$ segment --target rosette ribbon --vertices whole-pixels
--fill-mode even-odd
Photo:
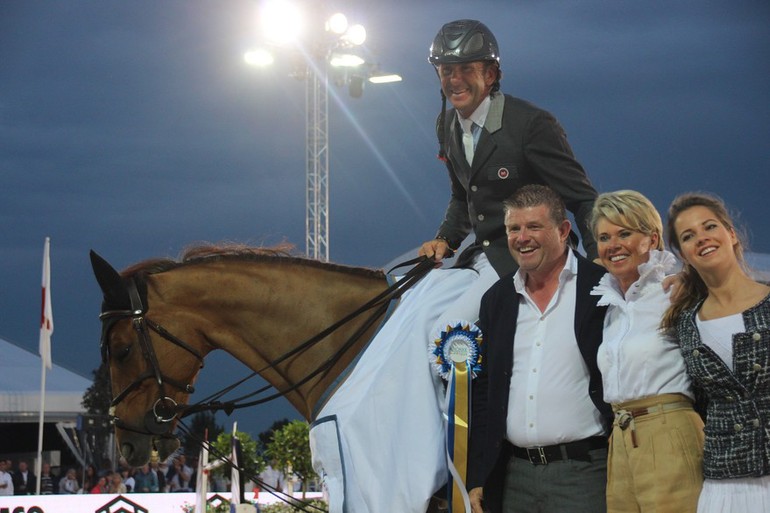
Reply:
[[[479,347],[483,340],[480,329],[472,323],[465,321],[457,321],[446,326],[434,339],[429,346],[429,356],[438,374],[447,381],[446,402],[446,447],[447,461],[450,474],[447,492],[450,513],[471,513],[470,502],[466,489],[468,441],[470,425],[471,391],[472,380],[481,369],[481,359]]]

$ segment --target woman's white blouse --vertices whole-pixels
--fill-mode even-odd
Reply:
[[[677,263],[675,257],[667,251],[651,250],[649,261],[639,266],[639,279],[629,287],[624,298],[616,279],[608,272],[593,289],[592,294],[601,296],[598,305],[608,305],[603,332],[603,341],[598,350],[597,362],[603,378],[604,398],[606,402],[615,404],[667,393],[680,393],[692,398],[693,394],[680,349],[675,339],[662,334],[659,327],[663,314],[670,304],[669,293],[663,290],[662,281]]]

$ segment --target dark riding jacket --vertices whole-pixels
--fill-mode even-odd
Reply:
[[[507,248],[502,202],[523,186],[529,184],[544,184],[556,191],[564,200],[567,207],[574,215],[588,258],[596,258],[596,245],[587,222],[597,193],[581,165],[577,162],[567,141],[566,134],[556,119],[549,113],[523,100],[499,93],[492,93],[490,109],[478,141],[471,166],[466,162],[462,142],[462,132],[455,109],[448,110],[445,117],[449,132],[447,141],[448,159],[447,165],[451,182],[451,195],[444,219],[437,233],[437,237],[446,238],[451,248],[458,248],[472,229],[476,235],[476,242],[465,252],[461,261],[483,250],[499,275],[503,276],[515,271],[517,267]]]

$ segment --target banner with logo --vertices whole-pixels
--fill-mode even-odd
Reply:
[[[128,513],[193,513],[196,500],[195,493],[130,493],[125,495],[105,494],[18,496],[0,497],[0,513],[109,513],[118,511]],[[207,502],[216,505],[230,500],[230,492],[207,493]],[[262,490],[257,502],[261,506],[283,501]],[[307,492],[306,500],[322,498],[321,492]],[[246,494],[246,501],[254,501],[255,493],[250,492]],[[301,500],[301,493],[297,493],[297,498]]]

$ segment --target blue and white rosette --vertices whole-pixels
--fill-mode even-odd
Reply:
[[[481,369],[480,345],[483,341],[481,330],[471,322],[460,320],[449,324],[435,336],[429,346],[429,358],[436,371],[447,383],[446,401],[447,407],[447,420],[446,443],[447,460],[450,473],[448,488],[449,511],[453,513],[470,512],[470,502],[466,489],[468,436],[470,423],[470,415],[471,383]]]

